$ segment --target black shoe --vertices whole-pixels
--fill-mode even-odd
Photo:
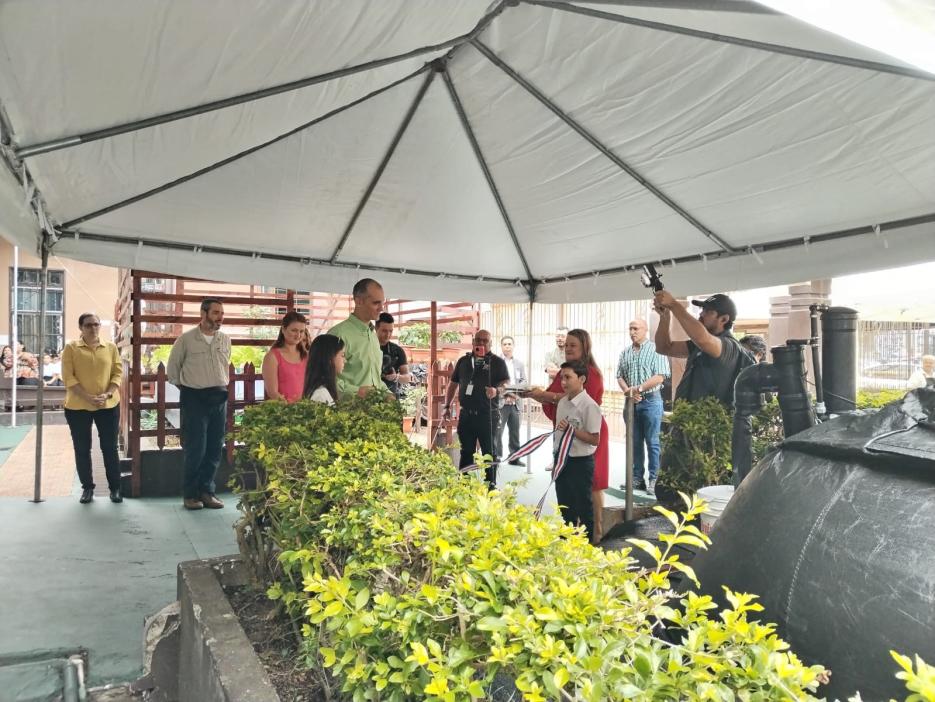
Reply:
[[[116,503],[122,503],[123,499],[119,488],[110,490],[110,498],[111,502]]]
[[[643,481],[634,481],[633,489],[645,492],[647,489],[646,483]]]
[[[525,464],[522,460],[518,459],[511,461],[509,461],[509,465],[518,466],[525,466]]]
[[[93,500],[94,490],[93,488],[84,488],[80,497],[79,502],[82,504],[88,504]]]

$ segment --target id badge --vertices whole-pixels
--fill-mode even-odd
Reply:
[[[473,383],[471,383],[467,385],[465,392],[466,395],[471,396],[473,392]]]

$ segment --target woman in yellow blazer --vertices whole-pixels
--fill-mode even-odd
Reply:
[[[122,376],[122,363],[115,343],[100,340],[100,320],[95,314],[86,313],[79,316],[80,338],[67,344],[62,352],[62,378],[66,387],[65,414],[72,438],[77,469],[82,488],[80,503],[86,504],[92,501],[95,487],[93,480],[91,458],[91,425],[96,424],[112,503],[122,502],[120,487],[120,469],[117,445],[119,418],[119,388]]]

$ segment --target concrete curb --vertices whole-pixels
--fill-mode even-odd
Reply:
[[[243,584],[245,575],[238,556],[185,562],[178,565],[178,588],[181,622],[181,637],[179,655],[179,702],[281,702],[254,650],[223,592],[222,585]]]

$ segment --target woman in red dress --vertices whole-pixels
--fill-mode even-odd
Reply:
[[[566,361],[580,361],[585,363],[589,370],[584,389],[597,404],[601,406],[604,388],[602,375],[593,357],[591,350],[591,340],[587,331],[580,329],[574,329],[568,332],[565,343]],[[603,490],[609,486],[609,432],[606,420],[602,419],[599,444],[594,455],[595,465],[592,487],[592,502],[594,514],[594,542],[599,543],[602,533]],[[557,402],[563,395],[559,374],[546,390],[536,389],[532,390],[529,396],[543,404],[543,412],[554,424]]]

